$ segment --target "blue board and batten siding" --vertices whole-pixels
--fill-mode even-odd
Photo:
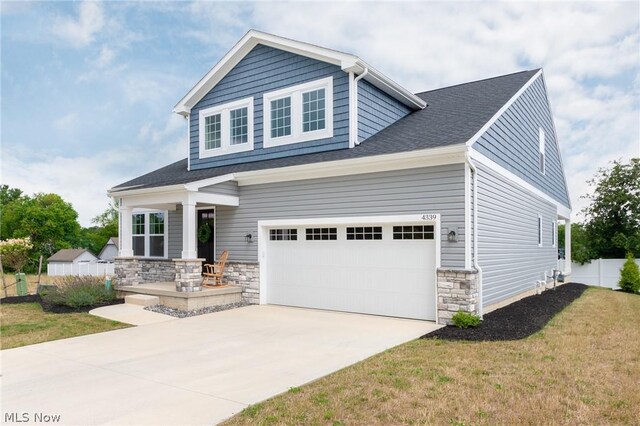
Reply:
[[[358,83],[358,140],[361,142],[372,136],[386,127],[409,114],[412,111],[406,106],[366,81],[361,79]]]
[[[555,206],[501,176],[483,165],[477,165],[478,201],[478,261],[482,269],[483,306],[488,306],[508,299],[528,290],[534,290],[536,281],[544,279],[544,273],[557,268],[557,239],[554,247],[552,234],[557,217],[557,210]],[[538,246],[538,216],[542,217],[542,246]]]
[[[349,76],[337,66],[259,44],[250,52],[205,96],[192,108],[190,116],[190,164],[192,170],[305,154],[349,147]],[[333,76],[333,116],[334,130],[332,138],[324,139],[268,148],[263,148],[263,94],[288,87],[324,78]],[[199,128],[199,110],[246,98],[251,96],[254,100],[254,149],[249,151],[200,159],[198,134]]]
[[[565,207],[570,208],[570,203],[559,152],[553,129],[553,120],[547,99],[542,75],[541,74],[474,144],[472,148],[479,152],[556,200]],[[539,165],[539,127],[544,129],[545,139],[545,174],[541,173]]]
[[[395,215],[437,213],[442,214],[442,266],[464,268],[464,240],[466,236],[464,225],[464,164],[452,165],[345,176],[263,184],[239,187],[240,205],[236,207],[218,206],[216,210],[216,240],[217,256],[223,250],[229,250],[230,261],[258,262],[257,242],[246,243],[245,234],[257,235],[258,220]],[[458,227],[460,240],[454,243],[447,242],[445,227]]]

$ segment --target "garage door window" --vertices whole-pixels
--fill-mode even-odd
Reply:
[[[382,227],[346,227],[346,240],[382,240]]]
[[[297,240],[297,229],[270,229],[270,241],[293,241]]]
[[[434,240],[434,225],[420,225],[418,226],[393,226],[393,239],[396,240]]]
[[[337,240],[337,228],[306,228],[306,240]]]

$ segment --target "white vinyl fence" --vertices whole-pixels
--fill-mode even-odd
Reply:
[[[589,263],[582,265],[573,262],[571,266],[572,269],[570,279],[571,281],[585,284],[611,288],[615,289],[619,288],[618,284],[620,277],[620,271],[626,259],[597,259]],[[640,266],[640,259],[636,259],[636,263]]]
[[[49,263],[47,266],[47,274],[51,276],[78,275],[83,275],[102,276],[106,275],[110,276],[114,276],[114,263],[81,262],[82,263]]]

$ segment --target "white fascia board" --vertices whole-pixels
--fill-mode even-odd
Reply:
[[[184,202],[187,198],[187,191],[183,190],[161,191],[150,193],[141,193],[134,195],[124,195],[121,197],[122,203],[122,207],[126,207],[133,208],[140,207],[157,208],[154,206],[165,206],[168,204],[176,204]]]
[[[542,69],[540,69],[535,75],[516,92],[508,102],[504,104],[484,126],[466,142],[467,146],[472,146],[498,119],[533,83],[542,73]]]
[[[203,187],[214,185],[225,182],[235,180],[235,175],[232,173],[214,177],[192,182],[185,184],[184,188],[189,191],[196,191]]]
[[[136,186],[132,187],[126,187],[121,190],[116,188],[112,188],[108,190],[108,195],[111,197],[116,197],[116,198],[125,196],[146,194],[159,193],[168,193],[176,191],[185,190],[185,184],[177,184],[175,185],[171,185],[148,188],[140,188],[136,189]]]
[[[368,74],[363,78],[376,87],[382,90],[404,104],[412,107],[416,109],[424,109],[427,104],[424,100],[406,89],[370,65],[363,61],[359,60],[357,64],[362,68],[362,72],[365,68],[368,69]]]
[[[471,149],[469,153],[470,158],[487,167],[501,176],[514,183],[538,197],[556,206],[558,216],[565,218],[570,218],[571,213],[571,209],[564,206],[559,202],[547,194],[506,169],[487,157],[475,150]]]
[[[250,29],[234,46],[175,106],[173,111],[183,116],[190,113],[191,108],[207,93],[258,44],[264,45],[339,66],[346,72],[363,72],[365,66],[370,67],[356,56],[330,49]],[[376,70],[374,75],[370,76],[372,84],[380,84],[382,90],[404,103],[415,108],[424,108],[426,104],[421,99]]]
[[[189,192],[189,199],[191,202],[214,205],[234,206],[239,206],[239,197],[230,195],[210,193],[196,192]]]
[[[463,144],[453,146],[366,157],[361,158],[330,161],[271,169],[235,173],[235,178],[240,186],[328,177],[354,175],[358,174],[426,167],[450,164],[464,163],[467,147]]]
[[[357,225],[407,223],[435,223],[440,221],[440,213],[435,213],[425,212],[422,214],[398,215],[372,216],[338,217],[291,219],[259,220],[258,227],[270,228],[284,226],[346,225]]]

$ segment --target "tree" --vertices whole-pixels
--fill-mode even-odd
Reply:
[[[4,211],[8,205],[19,200],[24,196],[21,190],[17,188],[11,188],[7,185],[0,185],[0,237],[6,238],[11,236],[8,232],[6,228],[6,220],[4,216]]]
[[[624,264],[621,270],[621,277],[619,281],[619,285],[623,291],[632,293],[636,293],[640,292],[640,269],[636,263],[634,257],[631,253],[628,253]]]
[[[577,223],[571,223],[571,254],[572,262],[576,262],[582,264],[588,263],[595,258],[593,253],[591,250],[589,242],[584,225]],[[558,225],[558,240],[560,249],[565,249],[565,225]]]
[[[99,253],[104,246],[111,237],[117,237],[119,228],[118,223],[118,208],[116,202],[112,202],[103,213],[93,218],[92,222],[95,226],[81,229],[81,246],[90,250],[95,253]]]
[[[591,258],[624,258],[628,251],[637,256],[640,255],[640,158],[634,158],[627,164],[615,160],[610,168],[601,168],[593,179],[587,182],[594,190],[582,198],[590,199],[590,205],[583,209],[586,220],[585,229]]]

